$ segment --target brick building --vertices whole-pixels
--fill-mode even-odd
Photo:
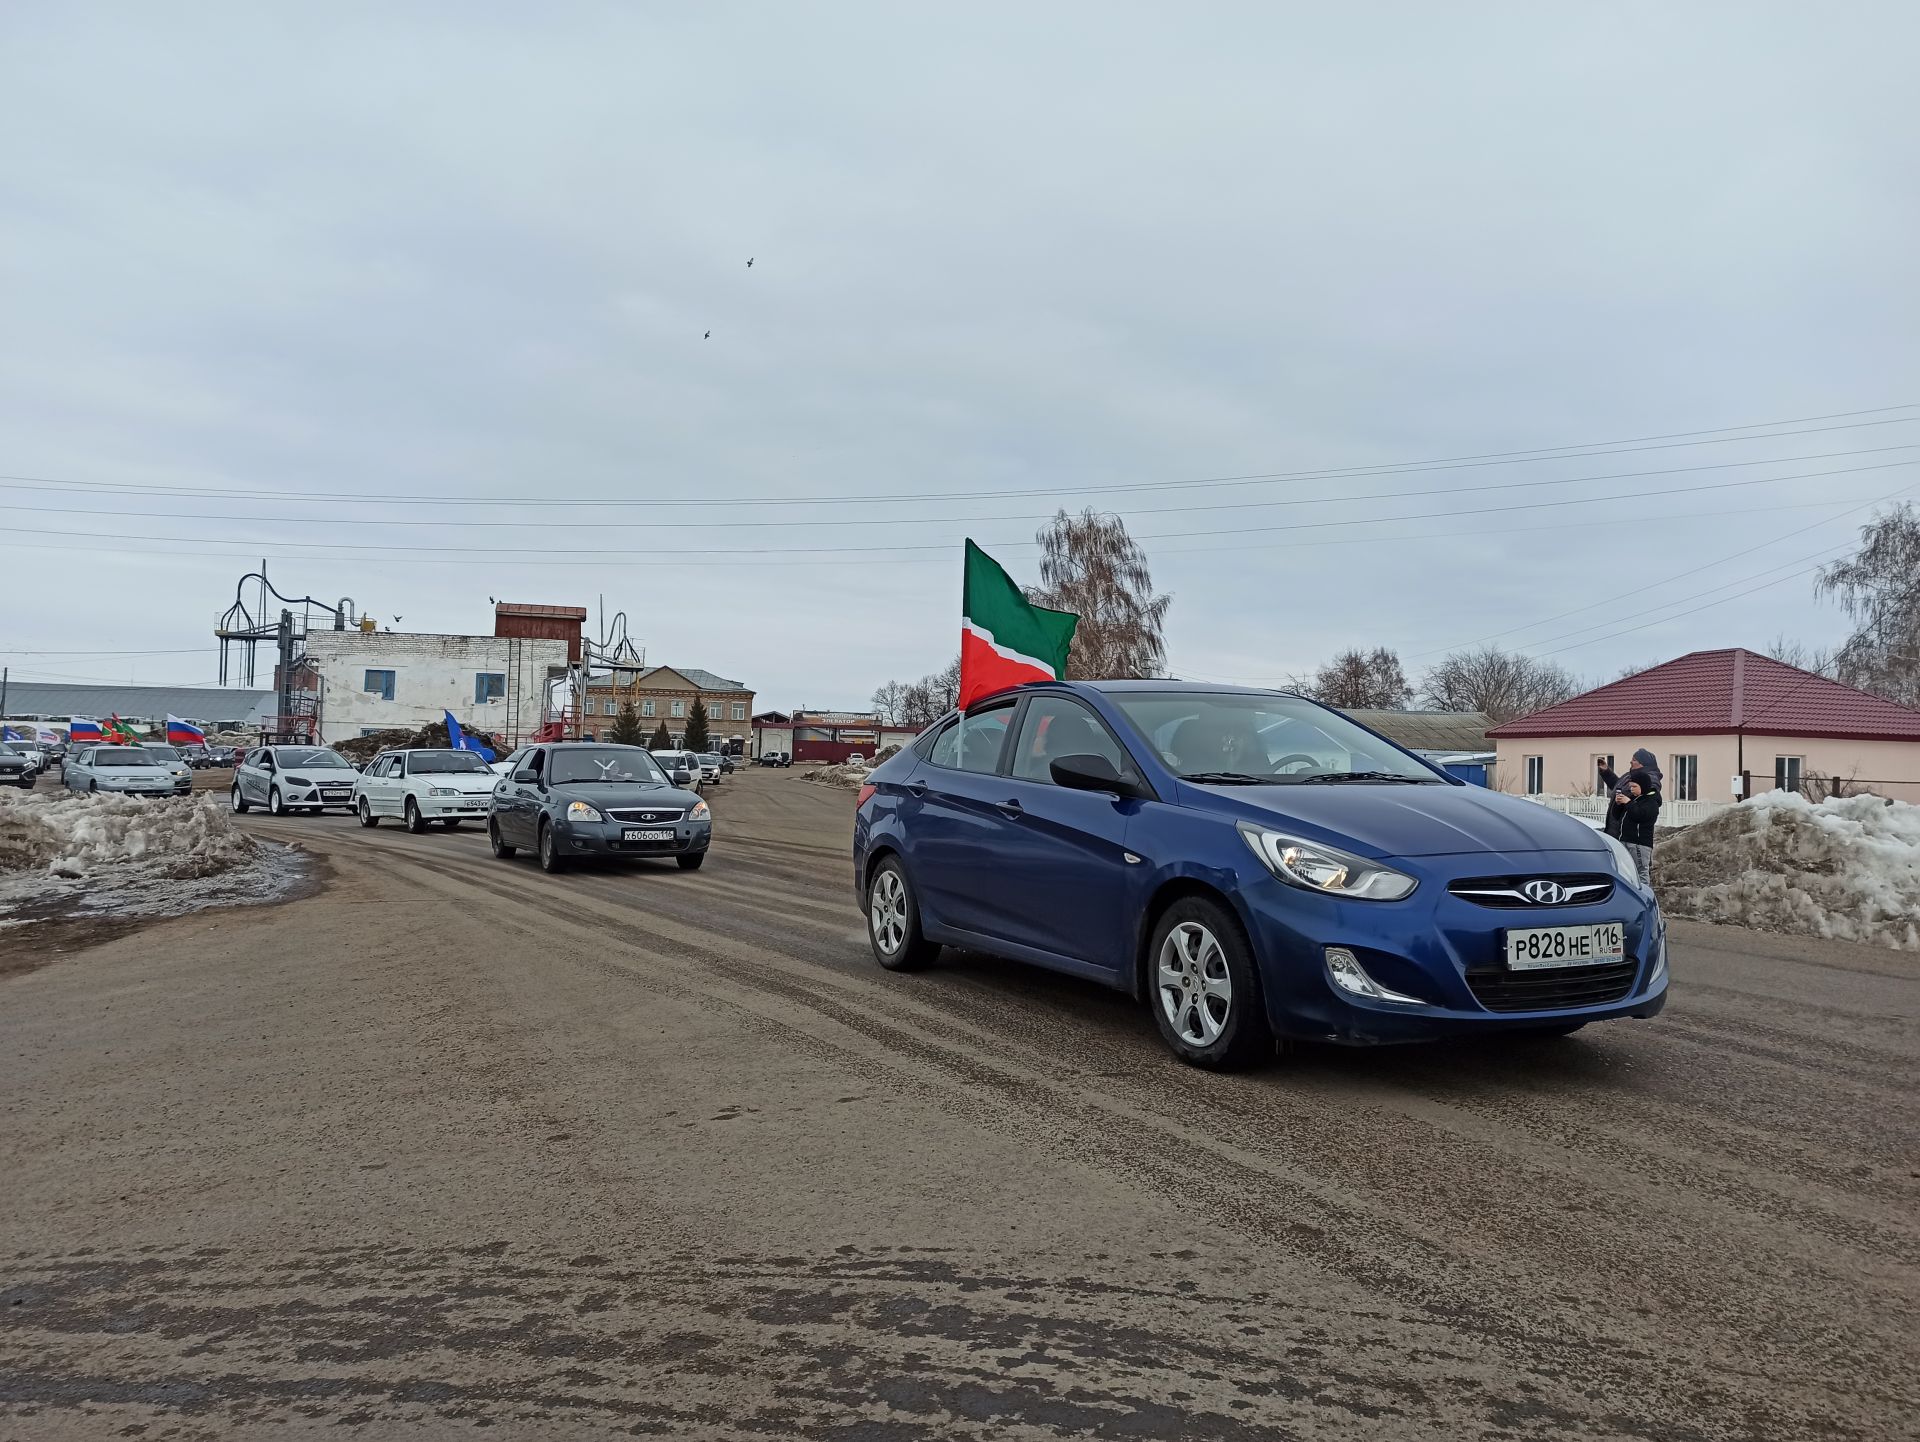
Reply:
[[[704,703],[709,717],[709,736],[715,748],[743,755],[749,739],[755,693],[741,682],[695,667],[649,666],[630,680],[604,675],[593,677],[586,691],[586,728],[604,737],[624,700],[631,699],[648,738],[664,722],[675,747],[683,745],[688,717],[696,698]]]

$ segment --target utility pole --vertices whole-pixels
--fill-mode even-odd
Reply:
[[[10,668],[0,668],[0,717],[4,717],[7,713],[7,701],[8,681],[10,674]]]

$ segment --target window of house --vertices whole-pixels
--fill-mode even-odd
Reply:
[[[646,699],[641,702],[641,707],[640,714],[644,717],[653,717],[655,714],[655,702],[651,699]]]
[[[1803,758],[1798,756],[1776,756],[1775,761],[1775,789],[1782,790],[1796,791],[1800,788],[1802,780]]]
[[[1616,771],[1614,755],[1610,754],[1594,754],[1591,758],[1591,765],[1589,771],[1589,782],[1595,794],[1603,794],[1607,789],[1605,783],[1601,781],[1598,774],[1601,769],[1611,772]]]
[[[503,701],[505,692],[505,673],[484,673],[476,673],[474,699],[476,704]]]
[[[1677,801],[1698,801],[1698,755],[1684,755],[1676,754],[1671,757],[1668,782],[1670,798]]]
[[[364,673],[363,692],[379,696],[382,700],[393,701],[395,692],[395,671],[391,669],[367,669]]]
[[[686,703],[681,700],[675,700],[670,703],[670,715],[674,718],[683,718],[686,714]]]
[[[1524,756],[1524,790],[1526,795],[1539,795],[1544,793],[1544,757],[1539,755]]]
[[[746,705],[742,702],[731,703],[731,719],[735,722],[740,722],[746,720]]]

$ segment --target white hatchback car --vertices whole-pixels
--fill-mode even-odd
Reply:
[[[343,757],[330,749],[308,745],[276,745],[250,749],[236,766],[231,794],[232,810],[246,813],[253,805],[262,805],[278,817],[296,811],[351,810],[358,771]]]
[[[422,833],[433,820],[452,830],[464,819],[486,820],[491,795],[502,777],[475,752],[446,748],[424,748],[384,752],[369,764],[356,783],[354,808],[363,826],[375,827],[383,817],[401,818],[410,832]]]

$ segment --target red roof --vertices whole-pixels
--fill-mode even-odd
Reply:
[[[1743,648],[1694,652],[1542,710],[1490,728],[1492,738],[1580,736],[1755,733],[1862,740],[1920,740],[1920,713]]]

